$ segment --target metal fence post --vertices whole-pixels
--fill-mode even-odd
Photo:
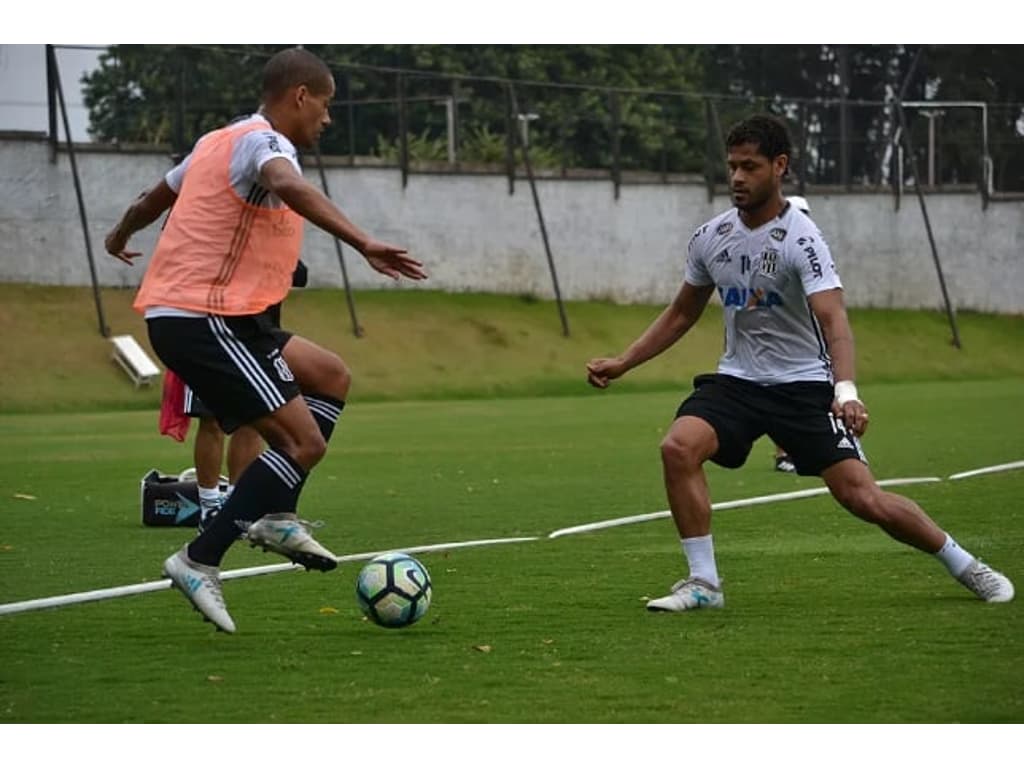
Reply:
[[[186,60],[184,46],[177,46],[178,62],[178,68],[176,80],[177,97],[175,101],[172,123],[172,154],[177,157],[184,157],[186,153],[185,138],[185,114]]]
[[[522,150],[523,161],[529,182],[544,247],[548,263],[564,336],[569,337],[570,333],[568,321],[560,289],[558,278],[549,242],[547,231],[530,159],[527,143],[516,133],[516,138]],[[508,90],[510,106],[515,114],[519,114],[518,106],[513,83],[508,82]]]
[[[407,188],[409,169],[409,157],[408,146],[405,78],[403,74],[399,72],[397,79],[398,117],[399,145],[399,160],[403,189]]]
[[[45,47],[47,90],[48,122],[48,139],[50,150],[50,164],[55,164],[57,160],[58,135],[57,130],[56,77],[55,64],[56,60],[53,45],[47,44]]]
[[[924,196],[922,191],[916,157],[907,126],[903,104],[903,99],[925,47],[921,45],[917,51],[898,95],[896,104],[902,135],[902,139],[906,146],[912,170],[915,191],[918,199],[946,310],[953,337],[952,344],[960,350],[961,344],[954,307],[949,296],[930,221]]]
[[[513,196],[514,192],[516,166],[514,153],[515,149],[515,131],[517,130],[511,83],[505,87],[506,105],[506,171],[508,182],[508,194]]]
[[[808,143],[807,120],[807,103],[802,101],[800,109],[800,131],[799,133],[801,145],[799,151],[797,167],[798,177],[798,191],[801,196],[806,196],[807,150]]]
[[[714,157],[717,153],[716,122],[713,118],[713,106],[710,98],[705,98],[704,102],[705,110],[706,144],[704,168],[704,174],[708,200],[709,203],[713,202],[716,179],[715,178],[715,169]]]
[[[620,196],[621,178],[621,105],[619,93],[612,90],[609,94],[609,102],[611,117],[612,158],[611,173],[614,189],[614,199],[618,200]]]
[[[840,168],[840,183],[846,191],[850,189],[850,150],[849,109],[847,96],[849,92],[849,50],[847,45],[838,45],[838,56],[840,73],[839,96],[839,118],[840,140],[839,154]]]
[[[70,131],[69,120],[54,49],[48,45],[47,52],[53,75],[53,80],[58,98],[67,145],[68,155],[73,177],[80,219],[91,278],[100,334],[105,338],[110,336],[109,328],[106,323],[90,237],[83,192],[77,166],[75,152]]]
[[[459,124],[459,110],[458,106],[461,98],[460,93],[460,82],[457,78],[453,78],[451,88],[451,100],[450,104],[451,116],[450,149],[453,165],[455,170],[460,169],[459,154],[460,137]]]
[[[355,337],[359,338],[363,336],[363,330],[358,321],[352,292],[341,242],[337,237],[332,237],[341,269],[353,333]],[[314,147],[316,160],[324,194],[329,198],[331,197],[327,179],[318,142]]]
[[[355,126],[354,109],[351,78],[350,72],[346,71],[343,76],[347,103],[348,152],[349,159],[348,162],[350,166],[354,166],[356,149],[355,138]]]

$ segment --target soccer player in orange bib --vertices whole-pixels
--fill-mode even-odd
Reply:
[[[424,267],[403,248],[369,237],[301,175],[295,146],[312,147],[330,121],[329,105],[336,88],[328,65],[309,51],[296,47],[276,53],[263,69],[262,101],[258,113],[202,136],[190,155],[132,204],[106,238],[106,250],[128,264],[141,253],[127,250],[129,238],[171,208],[133,306],[145,316],[153,350],[211,409],[227,434],[246,424],[259,431],[269,447],[244,471],[228,501],[209,527],[163,563],[163,572],[205,617],[226,633],[236,630],[223,598],[219,574],[221,560],[242,529],[253,546],[260,545],[310,569],[326,571],[337,567],[336,557],[310,535],[310,526],[294,514],[308,472],[321,460],[351,386],[349,369],[337,355],[297,335],[282,336],[263,312],[286,297],[299,257],[305,219],[358,250],[373,269],[392,278],[426,279]]]

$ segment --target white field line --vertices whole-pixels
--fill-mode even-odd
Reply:
[[[0,615],[4,615],[81,603],[98,601],[163,590],[171,588],[170,579],[161,580],[24,601],[4,604],[0,604]],[[389,549],[341,556],[337,558],[339,563],[372,559],[376,555],[388,552],[400,551],[408,554],[519,542],[535,541],[538,537],[519,537],[456,542]],[[225,571],[220,575],[223,581],[294,570],[302,570],[302,566],[290,562]]]
[[[0,604],[0,615],[5,615],[81,603],[99,601],[168,589],[171,585],[169,578],[156,581],[4,604]],[[339,563],[366,560],[385,552],[401,551],[410,554],[499,544],[535,541],[539,537],[514,537],[456,542],[401,548],[396,548],[344,555],[337,558]],[[713,510],[730,509],[804,498],[827,494],[829,489],[822,487],[716,503],[711,506]],[[548,535],[548,539],[669,517],[671,511],[664,511],[613,519],[556,530]],[[298,565],[291,563],[277,564],[225,571],[221,575],[222,581],[303,569]],[[953,479],[1023,467],[1023,461],[969,471],[949,476]],[[942,481],[937,477],[891,478],[877,482],[879,486],[893,486]]]
[[[1024,461],[1016,461],[1009,463],[984,467],[978,469],[957,473],[949,476],[949,479],[954,480],[985,474],[993,473],[1011,470],[1020,468],[1024,468]]]
[[[576,534],[665,518],[671,515],[669,509],[663,511],[601,521],[556,530],[548,535],[550,539]],[[822,487],[716,503],[712,503],[712,510],[721,510],[752,506],[828,494],[828,487]],[[917,477],[915,478],[897,478],[878,481],[878,485],[885,487],[921,483],[941,482],[941,477]]]

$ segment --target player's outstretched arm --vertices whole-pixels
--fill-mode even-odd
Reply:
[[[822,329],[832,363],[833,373],[836,382],[833,411],[858,438],[868,427],[868,414],[863,403],[859,398],[855,384],[855,361],[854,340],[845,307],[842,290],[837,288],[811,294],[808,299],[812,310]]]
[[[417,280],[427,278],[422,263],[409,256],[405,248],[375,240],[365,233],[347,218],[337,206],[318,189],[303,178],[295,169],[291,162],[284,158],[274,158],[265,163],[261,170],[261,177],[265,186],[292,209],[315,225],[357,249],[375,270],[395,279],[403,276]]]
[[[118,223],[105,237],[105,247],[108,253],[128,264],[133,264],[132,259],[139,257],[142,252],[126,250],[128,241],[133,234],[149,225],[174,204],[178,196],[165,181],[161,180],[157,185],[143,193],[130,205]]]
[[[599,388],[606,388],[611,381],[622,376],[631,369],[656,356],[673,345],[697,322],[714,290],[714,285],[696,286],[685,282],[673,301],[635,342],[631,344],[623,354],[613,358],[594,358],[586,364],[588,383]]]

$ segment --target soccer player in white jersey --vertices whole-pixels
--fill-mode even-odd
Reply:
[[[592,359],[587,365],[588,382],[599,389],[672,346],[695,324],[716,289],[724,306],[726,345],[716,373],[696,376],[693,392],[682,404],[661,445],[665,485],[690,575],[674,584],[669,594],[646,603],[650,611],[676,611],[724,607],[724,597],[713,551],[710,496],[703,465],[708,460],[731,469],[744,464],[754,441],[765,433],[787,450],[801,475],[820,475],[837,501],[856,516],[879,527],[895,539],[937,557],[955,578],[984,601],[1005,603],[1014,597],[1012,582],[964,550],[912,500],[880,489],[868,468],[858,440],[867,428],[869,416],[854,383],[854,343],[844,304],[842,286],[828,247],[810,217],[796,210],[780,193],[792,149],[785,125],[775,117],[758,114],[734,126],[726,139],[733,207],[699,227],[689,242],[684,282],[674,300],[637,340],[617,357]]]

